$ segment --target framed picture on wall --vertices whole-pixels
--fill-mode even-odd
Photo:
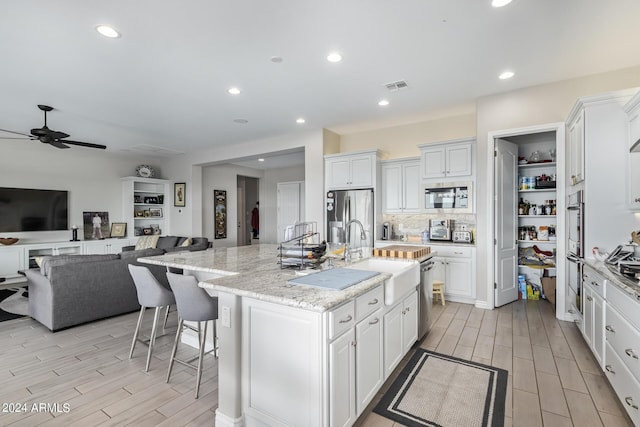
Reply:
[[[175,183],[174,186],[174,206],[179,207],[185,207],[186,205],[186,183]]]
[[[227,223],[226,200],[226,190],[214,190],[214,239],[223,239],[227,238]]]
[[[115,223],[115,222],[111,224],[111,237],[114,238],[121,238],[126,237],[126,233],[127,223]]]
[[[98,240],[108,238],[110,237],[109,215],[108,212],[94,211],[83,212],[84,238],[86,240]]]

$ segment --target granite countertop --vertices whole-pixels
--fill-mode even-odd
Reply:
[[[640,300],[640,283],[636,280],[624,276],[614,270],[613,267],[601,261],[596,260],[593,258],[585,258],[584,261],[585,265],[595,270],[617,287],[635,298]]]
[[[204,251],[173,253],[152,257],[140,258],[138,262],[222,275],[222,277],[201,281],[198,285],[210,292],[227,292],[237,295],[304,309],[309,311],[322,312],[329,310],[379,285],[392,275],[385,272],[340,291],[286,283],[300,275],[291,269],[281,269],[277,262],[278,246],[274,244],[261,244],[249,246],[211,249]],[[335,261],[335,267],[349,267],[340,261]]]

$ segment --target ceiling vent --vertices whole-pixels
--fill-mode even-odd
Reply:
[[[394,92],[408,88],[408,84],[403,80],[398,80],[400,81],[391,82],[384,85],[390,92]]]

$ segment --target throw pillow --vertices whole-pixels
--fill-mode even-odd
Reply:
[[[41,265],[43,257],[34,257],[34,260],[38,267],[41,267]]]
[[[191,245],[192,245],[192,239],[189,237],[184,240],[180,246],[181,247],[187,247]]]
[[[160,236],[158,235],[151,235],[149,236],[144,236],[140,237],[135,246],[135,250],[145,249],[152,248],[156,248],[158,240]]]

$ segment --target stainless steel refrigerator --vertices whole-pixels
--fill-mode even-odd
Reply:
[[[361,190],[336,190],[327,192],[326,198],[327,236],[327,241],[331,243],[346,243],[346,225],[351,220],[358,220],[363,226],[366,238],[365,240],[361,240],[361,230],[355,222],[350,225],[350,240],[349,245],[353,248],[366,247],[373,248],[374,234],[375,227],[374,220],[374,196],[373,189],[363,189]]]

